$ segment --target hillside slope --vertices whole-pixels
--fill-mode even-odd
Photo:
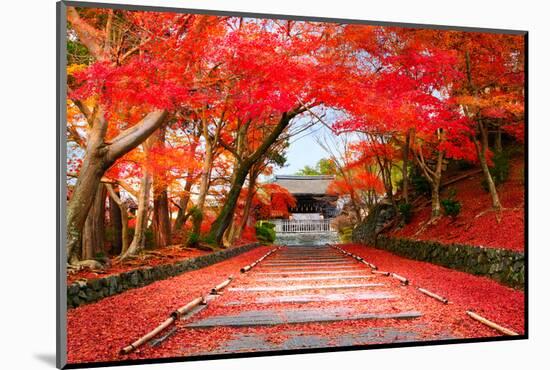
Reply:
[[[507,181],[498,188],[500,200],[504,208],[499,216],[491,208],[491,201],[489,193],[485,192],[480,185],[482,178],[481,173],[458,182],[443,190],[442,199],[448,196],[450,189],[454,188],[456,192],[456,199],[462,203],[462,209],[456,219],[444,216],[432,224],[426,225],[430,218],[431,209],[428,201],[424,202],[420,207],[415,209],[411,222],[403,228],[397,228],[387,232],[390,236],[424,240],[435,240],[446,244],[458,243],[508,249],[518,251],[524,251],[524,207],[525,203],[524,190],[523,158],[516,158],[511,161],[510,175]]]

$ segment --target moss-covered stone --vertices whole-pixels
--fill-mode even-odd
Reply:
[[[404,257],[436,264],[477,275],[486,276],[509,286],[516,288],[523,289],[525,280],[524,273],[524,253],[512,251],[506,249],[456,244],[448,245],[433,241],[427,241],[396,238],[392,238],[382,235],[375,236],[372,219],[369,225],[368,221],[355,228],[351,237],[354,242],[362,243],[386,250]]]
[[[208,266],[248,251],[259,246],[259,243],[253,243],[234,248],[221,250],[207,255],[192,258],[172,264],[141,268],[102,278],[85,281],[79,281],[67,286],[67,307],[72,308],[100,300],[100,299],[120,293],[129,289],[145,286],[155,281],[169,278],[190,271]]]

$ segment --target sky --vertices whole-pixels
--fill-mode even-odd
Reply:
[[[274,168],[274,175],[292,175],[307,165],[314,167],[320,159],[328,157],[328,155],[315,140],[315,137],[330,132],[325,126],[318,124],[309,129],[308,131],[301,134],[291,140],[289,148],[287,150],[287,165],[282,168]]]

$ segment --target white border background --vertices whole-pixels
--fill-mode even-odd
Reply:
[[[0,301],[0,362],[5,369],[32,369],[53,368],[55,361],[55,67],[55,0],[12,0],[3,2],[0,17],[1,36],[0,53],[0,104],[2,113],[0,117],[0,232]],[[111,0],[110,3],[121,3],[328,17],[526,30],[530,31],[529,80],[530,116],[529,222],[530,240],[530,339],[526,341],[453,345],[210,361],[141,366],[132,369],[157,368],[168,369],[211,370],[219,368],[237,370],[296,368],[349,369],[369,368],[388,369],[499,369],[542,368],[548,366],[548,353],[543,358],[543,351],[549,343],[549,295],[547,270],[550,246],[545,243],[545,219],[550,208],[548,200],[548,141],[550,137],[548,117],[550,52],[549,11],[542,1],[501,1],[461,0],[450,1],[400,0],[371,2],[346,0],[323,2],[319,0],[275,0],[269,1],[235,0],[219,1],[133,0],[123,1]]]

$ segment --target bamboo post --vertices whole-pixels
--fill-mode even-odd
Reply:
[[[448,303],[448,299],[431,292],[427,290],[422,288],[418,288],[418,290],[424,294],[429,296],[430,297],[442,302],[442,303],[446,304]]]
[[[509,336],[515,336],[519,335],[519,334],[509,329],[503,327],[471,311],[466,311],[467,315],[476,320],[502,333]]]
[[[377,270],[377,266],[373,264],[368,262],[363,259],[363,260],[360,261],[365,264],[371,268],[371,269],[376,270]]]
[[[392,273],[391,276],[396,279],[400,281],[403,285],[408,285],[409,283],[408,279],[404,277],[394,273]]]
[[[246,266],[240,269],[240,273],[244,273],[250,270],[254,267],[259,263],[261,262],[266,258],[281,248],[281,246],[279,246],[269,251],[264,255],[249,265]]]
[[[183,315],[188,312],[192,309],[200,304],[206,304],[203,296],[196,298],[190,302],[174,311],[170,316],[170,317],[154,329],[129,345],[123,348],[120,352],[122,354],[127,354],[134,351],[139,347],[146,343],[161,332],[172,324]]]
[[[391,274],[388,272],[376,270],[373,270],[372,272],[373,274],[377,274],[385,276],[389,276]]]
[[[218,293],[226,287],[226,286],[230,284],[233,279],[233,277],[229,275],[228,279],[219,284],[213,288],[212,287],[211,294],[220,294]]]
[[[251,266],[249,265],[246,266],[240,269],[240,272],[243,273],[244,273],[250,270],[251,268]]]

